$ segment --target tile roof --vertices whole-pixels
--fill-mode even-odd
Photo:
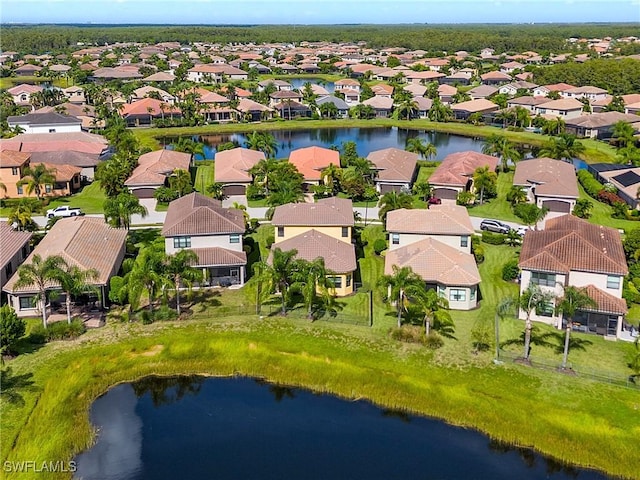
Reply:
[[[100,135],[93,134],[85,132],[66,132],[62,133],[45,133],[23,134],[4,140],[0,141],[0,149],[28,152],[39,152],[67,150],[100,155],[107,149],[108,143],[106,139]]]
[[[442,185],[465,186],[477,168],[481,167],[488,166],[491,171],[495,171],[499,158],[472,151],[465,151],[451,154],[444,158],[443,160],[430,177],[428,182],[434,185]]]
[[[16,231],[3,220],[0,224],[0,244],[2,248],[0,248],[0,268],[4,268],[14,256],[27,243],[28,243],[32,236],[31,232]]]
[[[544,231],[528,231],[524,236],[519,265],[523,269],[566,274],[570,271],[579,271],[606,274],[626,275],[628,271],[620,235],[617,230],[599,225],[595,225],[571,215],[565,215],[547,220]]]
[[[574,98],[564,98],[562,99],[554,100],[544,103],[537,105],[537,109],[558,110],[575,110],[582,109],[584,105],[578,100]]]
[[[625,299],[618,298],[592,285],[587,285],[585,288],[587,295],[596,303],[596,307],[592,308],[586,308],[581,310],[588,311],[593,311],[603,313],[622,315],[626,314],[628,310]]]
[[[318,258],[323,258],[327,269],[336,273],[346,273],[353,272],[357,268],[355,252],[355,246],[351,244],[325,234],[313,229],[273,245],[268,261],[270,262],[275,249],[278,248],[284,251],[297,250],[296,258],[312,261]]]
[[[310,146],[312,147],[300,148],[290,152],[289,160],[303,176],[305,180],[317,181],[321,179],[321,171],[331,164],[340,167],[340,156],[338,151],[316,146]]]
[[[162,149],[141,155],[138,160],[138,165],[134,170],[130,176],[125,182],[125,186],[152,185],[162,186],[169,175],[175,170],[180,169],[189,171],[191,160],[191,154],[166,149]]]
[[[245,232],[244,215],[240,210],[231,208],[223,208],[221,202],[195,192],[170,202],[161,234],[166,237],[186,235],[205,235],[238,233],[242,234]]]
[[[489,100],[482,98],[478,98],[480,99],[471,100],[451,105],[452,111],[477,112],[482,112],[486,111],[495,110],[500,107]]]
[[[579,194],[578,189],[575,168],[572,164],[563,161],[542,157],[544,158],[529,159],[517,162],[513,182],[514,185],[528,186],[534,185],[536,195],[577,198]]]
[[[500,90],[495,87],[487,85],[480,85],[471,89],[467,93],[472,97],[488,97],[494,94]]]
[[[215,167],[214,176],[215,182],[224,183],[240,182],[241,183],[249,183],[252,178],[248,171],[259,162],[265,159],[264,153],[259,151],[239,147],[232,149],[215,153]]]
[[[30,161],[31,153],[1,149],[0,152],[0,168],[13,167],[19,167]]]
[[[569,84],[563,83],[558,83],[554,84],[551,84],[542,86],[541,88],[543,88],[551,92],[552,91],[556,91],[561,92],[572,89],[577,88],[574,86]]]
[[[79,175],[82,169],[76,166],[63,164],[58,164],[56,165],[48,163],[34,161],[32,158],[31,165],[34,166],[40,163],[44,163],[46,170],[55,170],[55,180],[59,182],[68,182],[72,180],[74,176]]]
[[[106,285],[113,271],[117,271],[123,258],[127,233],[127,229],[116,229],[109,226],[102,218],[92,217],[73,217],[60,219],[35,248],[25,262],[29,264],[37,253],[43,260],[50,256],[57,255],[61,256],[68,264],[77,266],[82,269],[94,268],[98,271],[99,275],[94,285]],[[2,290],[9,292],[30,292],[35,291],[34,287],[26,287],[19,289],[15,289],[14,285],[18,278],[18,274],[14,274]]]
[[[46,163],[57,167],[59,165],[68,165],[80,167],[95,167],[100,163],[99,156],[85,153],[70,151],[53,151],[51,152],[35,152],[31,153],[31,159],[32,163]]]
[[[160,116],[164,114],[171,114],[180,113],[180,109],[163,101],[147,97],[131,103],[124,104],[122,109],[120,111],[121,116],[124,117],[135,115],[140,116]]]
[[[393,265],[400,267],[408,266],[427,283],[436,283],[454,286],[471,286],[479,284],[481,280],[479,272],[473,256],[432,238],[427,238],[387,252],[385,259],[385,274],[391,274]]]
[[[362,102],[362,104],[370,106],[378,110],[391,110],[393,106],[393,99],[388,97],[375,96]]]
[[[208,248],[195,248],[191,249],[198,257],[197,266],[201,267],[224,266],[229,266],[246,265],[247,261],[246,254],[244,251],[235,251],[218,247],[212,247]]]
[[[238,111],[243,112],[253,112],[251,111],[269,112],[273,110],[269,107],[254,101],[246,98],[240,98],[237,108]]]
[[[9,125],[17,125],[17,124],[34,126],[43,125],[81,125],[81,120],[73,116],[61,114],[54,111],[52,112],[36,112],[18,116],[10,116],[6,118]]]
[[[396,148],[385,148],[387,149],[377,150],[369,153],[367,159],[373,163],[378,171],[377,182],[391,181],[394,182],[411,182],[414,176],[419,155],[415,153],[409,152]]]
[[[575,118],[566,120],[566,126],[579,126],[585,128],[599,128],[612,126],[619,121],[622,121],[628,123],[634,123],[640,121],[639,115],[626,114],[620,112],[613,111],[609,112],[605,112],[589,114]]]
[[[467,209],[465,207],[456,205],[433,205],[428,209],[400,209],[391,211],[387,215],[387,231],[391,232],[442,235],[472,235],[474,231]]]
[[[352,200],[336,197],[332,197],[319,200],[315,203],[290,203],[276,207],[272,219],[273,226],[306,226],[310,227],[321,226],[353,226],[354,224]]]

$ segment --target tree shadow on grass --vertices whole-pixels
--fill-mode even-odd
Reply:
[[[13,375],[11,367],[7,367],[7,368],[0,370],[0,384],[2,387],[0,390],[0,398],[18,407],[22,407],[26,404],[21,393],[22,390],[30,391],[34,389],[34,381],[32,380],[33,374],[29,373],[18,375]]]
[[[553,342],[554,351],[558,354],[563,354],[564,350],[565,335],[565,331],[551,332],[548,334]],[[590,340],[571,335],[569,342],[569,351],[573,351],[577,350],[586,351],[586,346],[592,345],[594,343]]]
[[[222,296],[219,290],[213,290],[203,291],[197,290],[192,292],[190,298],[185,297],[184,304],[184,309],[190,311],[194,311],[198,313],[202,313],[211,308],[219,307],[223,304],[218,298]]]

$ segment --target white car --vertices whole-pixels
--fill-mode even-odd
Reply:
[[[515,229],[516,233],[521,237],[525,237],[524,236],[527,231],[533,230],[530,227],[526,226],[522,226]]]

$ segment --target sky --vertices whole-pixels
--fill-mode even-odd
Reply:
[[[540,23],[555,22],[568,23],[591,22],[640,22],[640,0],[394,0],[138,0],[0,0],[0,19],[2,23],[113,23],[210,24],[329,24],[362,23],[384,24],[411,23]]]

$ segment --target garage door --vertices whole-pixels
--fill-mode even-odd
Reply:
[[[433,192],[433,196],[440,199],[456,200],[458,193],[458,191],[452,189],[442,188],[435,188]]]
[[[154,198],[154,194],[156,190],[153,188],[142,188],[140,189],[136,189],[132,191],[133,195],[140,199]]]
[[[543,201],[542,206],[548,208],[550,212],[570,213],[570,204],[567,202],[556,200]]]
[[[224,195],[228,196],[237,195],[245,195],[245,186],[243,185],[226,185],[223,187],[223,191]]]
[[[383,194],[393,191],[396,192],[400,192],[402,187],[398,185],[380,184],[380,193]]]

